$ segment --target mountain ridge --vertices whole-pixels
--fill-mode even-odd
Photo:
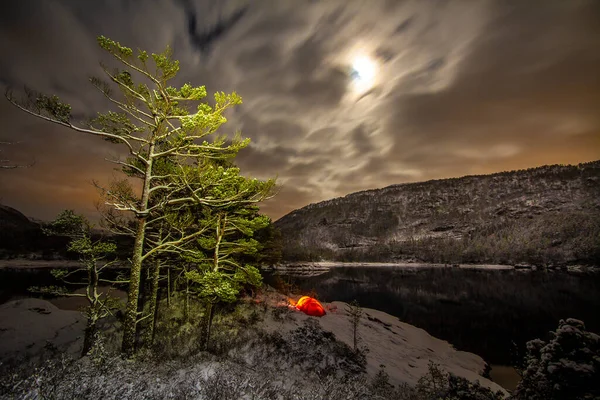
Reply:
[[[402,261],[411,260],[423,262],[463,263],[489,262],[502,263],[528,262],[541,265],[573,263],[594,264],[598,263],[600,224],[592,219],[600,220],[600,160],[573,165],[549,165],[527,169],[391,185],[380,189],[368,189],[325,201],[311,204],[287,214],[275,222],[284,237],[284,259],[288,261],[330,260],[335,261]],[[511,257],[508,250],[516,244],[517,253]],[[527,225],[539,228],[539,232],[528,232]],[[492,242],[503,242],[504,249]],[[574,239],[584,239],[578,245]],[[516,239],[524,240],[527,244],[519,243]]]
[[[333,198],[314,203],[311,203],[298,209],[292,211],[279,218],[276,222],[296,212],[316,205],[334,201],[356,195],[372,192],[376,192],[388,189],[401,187],[434,183],[445,181],[460,180],[471,178],[476,178],[502,176],[508,174],[524,173],[529,171],[557,167],[584,167],[588,165],[596,165],[600,169],[600,160],[586,162],[575,164],[548,164],[536,167],[506,171],[496,172],[489,174],[480,174],[466,175],[458,177],[443,178],[437,179],[432,179],[424,181],[399,183],[386,186],[379,188],[366,189],[346,194],[346,195]]]

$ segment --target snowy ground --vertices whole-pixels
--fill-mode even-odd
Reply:
[[[365,308],[359,326],[360,345],[368,347],[367,362],[367,371],[370,376],[374,376],[384,364],[392,384],[407,383],[413,386],[420,377],[427,373],[429,360],[439,364],[444,370],[473,381],[477,380],[484,386],[505,392],[499,385],[481,376],[486,366],[482,358],[474,354],[455,350],[449,343],[433,337],[423,330],[402,322],[395,317],[379,311]],[[25,299],[6,303],[0,306],[0,361],[19,355],[34,355],[49,343],[68,353],[75,355],[80,351],[85,324],[82,314],[76,311],[62,310],[47,301],[38,299]],[[334,333],[336,338],[352,346],[352,332],[346,309],[347,304],[340,302],[323,304],[329,312],[317,320],[324,330]],[[304,320],[312,318],[290,307],[285,318],[274,318],[272,313],[267,313],[262,325],[265,330],[284,334],[302,325]],[[266,302],[273,307],[288,307],[288,298],[275,292],[268,292],[260,301]]]
[[[0,361],[15,357],[27,357],[36,355],[48,344],[55,346],[65,352],[75,355],[81,351],[82,340],[85,327],[85,318],[81,312],[60,309],[51,303],[41,299],[30,298],[13,301],[0,305]]]
[[[369,350],[367,356],[367,373],[373,377],[383,364],[390,377],[390,383],[396,385],[403,382],[413,385],[417,383],[418,379],[428,372],[428,365],[431,360],[440,365],[442,369],[472,381],[478,380],[482,385],[495,391],[499,390],[507,392],[497,384],[481,376],[486,368],[486,363],[481,357],[471,353],[456,350],[447,342],[431,336],[424,330],[402,322],[397,318],[383,312],[363,307],[363,314],[359,327],[360,346],[366,346]],[[318,319],[322,328],[335,334],[336,338],[352,347],[353,341],[351,325],[346,310],[348,304],[341,302],[323,303],[328,313]],[[266,327],[270,331],[288,332],[300,326],[305,319],[312,318],[298,311],[293,311],[290,318],[279,321],[268,319],[264,322]],[[275,306],[286,307],[287,297],[278,294],[275,296],[281,296]]]

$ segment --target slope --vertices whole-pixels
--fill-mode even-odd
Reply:
[[[485,175],[394,185],[381,189],[364,191],[310,205],[286,215],[274,223],[284,236],[284,260],[289,261],[309,261],[324,260],[347,261],[411,261],[453,263],[501,263],[512,264],[525,262],[537,265],[561,265],[577,263],[600,266],[600,160],[577,165],[556,165]]]

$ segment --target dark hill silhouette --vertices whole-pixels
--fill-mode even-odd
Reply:
[[[24,215],[16,209],[6,206],[0,204],[0,231],[5,232],[5,231],[24,230],[38,229],[40,227],[37,224],[31,221]]]
[[[67,252],[67,246],[70,239],[67,237],[52,235],[46,235],[42,229],[44,222],[33,221],[17,210],[13,208],[0,204],[0,258],[23,258],[48,260],[63,259],[78,259],[77,254]],[[119,250],[126,249],[131,246],[129,238],[110,238],[119,244]],[[97,238],[104,232],[94,230],[92,236],[93,240]]]
[[[49,237],[44,234],[40,224],[32,221],[16,209],[4,205],[0,205],[0,257],[5,258],[21,257],[40,258],[44,258],[49,259],[64,256],[67,239],[53,236]]]

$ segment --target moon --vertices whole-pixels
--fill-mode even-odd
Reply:
[[[365,55],[361,55],[355,57],[352,61],[351,72],[351,76],[355,90],[360,93],[368,90],[373,87],[376,79],[377,71],[377,63],[371,58]]]

